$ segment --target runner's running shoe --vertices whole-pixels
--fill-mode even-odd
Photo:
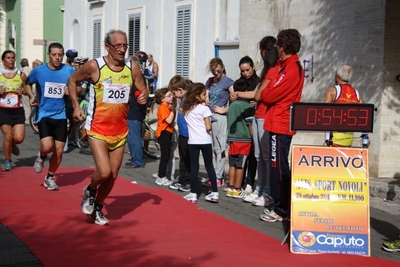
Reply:
[[[10,171],[11,169],[12,163],[10,159],[9,160],[5,160],[4,164],[2,169],[5,171]]]
[[[99,204],[96,204],[94,211],[91,215],[88,215],[90,218],[94,220],[95,224],[103,226],[108,225],[109,225],[109,221],[104,215],[102,211],[103,206]]]
[[[87,215],[93,214],[95,201],[96,191],[91,192],[91,190],[89,190],[89,186],[91,185],[88,185],[84,188],[83,193],[83,198],[81,204],[81,209],[84,214],[89,214]]]
[[[34,166],[33,166],[36,173],[38,173],[42,172],[42,171],[44,167],[44,163],[45,159],[42,159],[40,155],[40,152],[39,152],[36,160],[35,161]]]
[[[20,155],[20,151],[17,145],[13,145],[12,148],[12,154],[16,156],[19,156]]]
[[[48,189],[47,190],[51,191],[55,191],[59,189],[59,188],[55,181],[54,182],[54,178],[53,176],[49,177],[46,176],[44,182],[44,187]]]

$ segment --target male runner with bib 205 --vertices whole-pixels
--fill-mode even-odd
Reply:
[[[140,104],[146,104],[149,93],[142,75],[139,65],[124,57],[128,48],[126,32],[118,30],[110,30],[106,35],[104,42],[108,55],[88,61],[85,65],[69,78],[68,83],[70,94],[74,109],[74,119],[83,120],[83,112],[79,105],[76,84],[85,80],[90,80],[89,105],[85,128],[88,136],[96,167],[96,171],[92,175],[90,184],[84,188],[81,209],[84,214],[90,215],[97,225],[106,225],[110,223],[102,211],[104,201],[111,191],[115,182],[122,162],[128,129],[127,117],[129,101],[136,101]],[[130,98],[138,95],[137,99]],[[141,94],[135,94],[137,90]]]

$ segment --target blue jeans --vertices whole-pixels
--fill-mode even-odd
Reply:
[[[144,166],[143,152],[142,133],[142,121],[136,120],[128,120],[128,126],[129,132],[127,138],[128,146],[131,157],[131,164],[135,166],[142,167]]]

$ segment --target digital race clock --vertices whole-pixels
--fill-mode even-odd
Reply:
[[[321,131],[331,131],[354,132],[373,132],[373,122],[375,109],[373,104],[358,104],[328,103],[303,103],[299,102],[293,104],[291,107],[291,121],[290,125],[292,130]]]

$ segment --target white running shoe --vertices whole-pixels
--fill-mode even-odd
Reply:
[[[164,186],[168,186],[173,182],[169,180],[165,177],[161,178],[157,178],[155,182],[157,185]]]
[[[219,193],[217,192],[211,192],[211,193],[205,196],[205,200],[211,202],[218,203],[219,199]]]
[[[259,197],[258,194],[258,193],[259,192],[255,191],[249,195],[245,196],[243,199],[243,201],[250,203]]]
[[[244,192],[249,195],[253,192],[252,186],[248,184],[247,184],[245,188]]]
[[[183,197],[183,198],[190,202],[195,203],[193,204],[197,203],[197,194],[195,193],[190,193],[186,195]]]
[[[264,196],[262,196],[258,197],[257,199],[254,199],[251,203],[253,204],[251,205],[258,206],[264,207],[265,205],[265,203]]]
[[[42,172],[42,171],[44,167],[44,163],[45,159],[42,159],[40,156],[40,151],[39,153],[36,160],[35,161],[34,166],[33,166],[36,173],[38,173]]]
[[[87,185],[83,190],[83,198],[81,202],[81,209],[83,213],[88,215],[92,214],[94,210],[95,200],[95,192],[97,191],[94,191],[94,195],[93,193],[92,195],[88,188],[89,185]]]
[[[47,178],[47,177],[46,175],[44,182],[44,187],[48,189],[47,190],[51,191],[55,191],[59,189],[58,185],[55,183],[54,178],[54,177]]]

